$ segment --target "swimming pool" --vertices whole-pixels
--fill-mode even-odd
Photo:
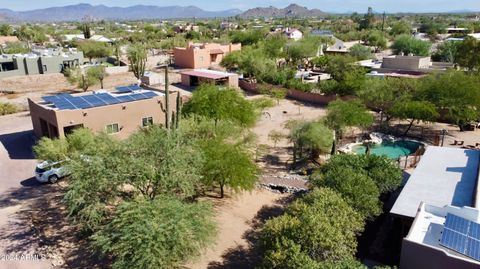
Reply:
[[[400,157],[412,154],[414,154],[419,147],[423,145],[421,143],[409,140],[398,140],[396,141],[384,141],[380,144],[374,144],[370,146],[370,154],[378,155],[381,156],[385,156],[392,159],[397,159]],[[353,152],[357,154],[365,154],[366,148],[364,145],[355,145],[352,149]]]

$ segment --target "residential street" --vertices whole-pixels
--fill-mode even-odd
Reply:
[[[8,268],[23,269],[34,269],[53,268],[51,262],[44,260],[43,262],[37,252],[38,246],[35,245],[33,238],[36,233],[31,220],[30,205],[34,204],[36,200],[47,192],[50,187],[49,185],[41,185],[33,178],[36,161],[33,156],[31,148],[35,140],[33,136],[31,121],[28,112],[5,116],[0,116],[0,169],[1,173],[0,180],[0,269]]]

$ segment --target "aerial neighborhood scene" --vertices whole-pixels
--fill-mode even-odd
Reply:
[[[0,269],[250,269],[480,269],[480,0],[411,0],[319,1],[251,0],[238,1],[70,0],[19,0],[0,2]]]

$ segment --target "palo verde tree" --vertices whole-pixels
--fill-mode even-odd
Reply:
[[[92,237],[94,247],[99,250],[103,255],[114,256],[112,268],[119,269],[135,268],[158,269],[176,268],[200,254],[204,247],[213,241],[216,229],[213,219],[213,211],[210,205],[204,202],[189,203],[170,197],[159,197],[153,201],[145,199],[137,199],[133,201],[120,203],[115,218],[102,229],[95,233]]]
[[[409,121],[409,124],[403,135],[406,136],[410,130],[416,120],[418,122],[422,121],[425,122],[432,121],[438,118],[439,114],[436,109],[435,105],[427,101],[409,101],[405,102],[397,103],[387,112],[392,116],[396,118]]]
[[[394,53],[398,55],[402,53],[406,55],[411,54],[418,56],[428,56],[430,53],[431,43],[427,41],[424,41],[416,39],[410,35],[401,35],[396,37],[391,47]]]
[[[346,129],[350,127],[360,127],[364,128],[370,126],[373,122],[373,116],[369,112],[363,103],[357,100],[353,100],[347,101],[337,100],[329,104],[327,108],[327,115],[325,119],[325,124],[330,128],[335,131],[335,138],[336,144],[341,140]],[[335,154],[336,150],[334,147],[333,151]]]
[[[455,71],[451,71],[443,74],[433,74],[422,79],[419,91],[417,95],[419,100],[425,100],[435,104],[438,112],[446,119],[459,126],[460,130],[464,130],[465,125],[472,121],[478,120],[480,103],[480,79],[478,75]]]
[[[127,55],[130,65],[131,70],[136,78],[137,78],[139,81],[144,74],[146,69],[147,56],[148,58],[146,49],[143,45],[139,44],[135,45],[133,45],[128,48]]]
[[[95,85],[99,80],[99,74],[96,69],[89,68],[85,70],[79,67],[75,67],[77,68],[67,68],[64,73],[67,78],[67,79],[72,85],[76,85],[77,87],[82,89],[85,93],[87,91],[89,87]]]
[[[331,171],[335,171],[348,168],[360,173],[364,174],[371,178],[376,184],[382,195],[395,190],[399,187],[403,179],[402,172],[396,163],[384,156],[368,155],[338,154],[331,157],[327,163],[323,165],[321,169],[311,178],[314,185],[316,184],[315,180],[318,179],[318,175],[322,173],[328,174]]]
[[[332,147],[333,139],[333,132],[329,129],[321,122],[317,121],[311,122],[300,122],[294,123],[291,127],[290,136],[290,140],[293,144],[293,159],[294,165],[297,160],[303,158],[306,154],[310,160],[314,160],[318,158],[320,154],[325,154],[330,153]]]
[[[78,49],[82,51],[85,56],[85,57],[89,58],[89,61],[92,62],[92,59],[97,58],[101,58],[108,57],[112,53],[111,48],[108,44],[102,42],[98,42],[89,40],[84,40],[86,41],[79,41],[78,44]]]
[[[211,84],[203,84],[194,91],[190,100],[183,108],[183,112],[188,115],[193,115],[202,116],[214,120],[216,124],[220,121],[230,121],[244,127],[250,127],[254,125],[256,121],[256,114],[253,105],[240,94],[237,90],[228,88],[220,88]]]
[[[109,75],[107,74],[105,66],[101,65],[97,66],[94,66],[87,69],[87,76],[90,76],[94,78],[98,81],[100,82],[101,88],[102,89],[104,89],[104,79]]]
[[[319,188],[292,203],[282,216],[271,219],[266,222],[261,232],[261,245],[264,252],[263,268],[322,268],[321,262],[335,262],[352,259],[355,254],[357,245],[356,237],[363,229],[363,221],[361,215],[350,207],[335,191],[325,188]]]
[[[455,62],[461,66],[468,69],[470,71],[476,71],[480,70],[480,42],[475,38],[468,36],[462,42],[458,44],[457,49],[455,56]]]
[[[220,189],[220,197],[224,198],[224,188],[228,187],[236,191],[247,190],[251,190],[254,188],[257,181],[259,171],[250,153],[244,149],[243,145],[236,145],[228,143],[218,139],[211,139],[200,144],[205,158],[205,163],[203,167],[203,183],[208,186],[213,186],[218,185]]]
[[[335,167],[327,170],[322,173],[317,173],[312,176],[311,181],[316,187],[328,187],[340,193],[345,201],[365,218],[370,219],[377,216],[381,213],[380,192],[374,181],[364,173],[361,173],[349,167]]]

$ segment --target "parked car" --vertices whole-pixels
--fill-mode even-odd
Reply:
[[[35,177],[39,182],[44,183],[56,183],[59,179],[64,177],[68,175],[68,174],[63,166],[64,162],[60,162],[44,161],[45,162],[38,163],[35,170]]]

